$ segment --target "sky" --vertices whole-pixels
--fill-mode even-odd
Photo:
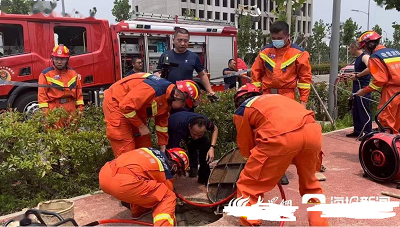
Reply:
[[[70,13],[74,12],[74,8],[85,16],[89,16],[89,11],[93,6],[97,6],[97,11],[96,18],[106,19],[110,21],[110,23],[115,23],[111,10],[113,7],[113,0],[65,0],[66,13]],[[379,24],[383,31],[383,38],[387,37],[391,40],[394,30],[391,26],[393,21],[397,21],[400,25],[400,12],[393,10],[386,10],[376,4],[374,0],[370,0],[370,30],[375,24]],[[362,26],[362,31],[367,29],[367,21],[368,16],[364,13],[354,12],[350,10],[355,9],[368,12],[368,0],[341,0],[341,21],[343,22],[350,17],[360,25],[358,26]],[[332,23],[332,18],[333,0],[313,0],[313,23],[321,19],[326,23]],[[55,10],[56,11],[61,13],[62,9],[60,1]],[[158,0],[162,2],[166,0]]]

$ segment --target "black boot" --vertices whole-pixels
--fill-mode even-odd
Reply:
[[[280,182],[281,185],[288,185],[289,183],[289,181],[286,175],[287,174],[284,174],[281,179]]]

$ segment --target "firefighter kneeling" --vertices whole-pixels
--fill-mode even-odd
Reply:
[[[235,106],[237,109],[234,115],[234,121],[237,131],[237,143],[241,153],[244,157],[248,159],[237,183],[238,194],[237,196],[245,199],[251,197],[248,206],[257,203],[258,199],[275,187],[292,162],[296,167],[299,177],[299,188],[301,196],[305,194],[322,194],[323,192],[319,182],[315,176],[315,169],[319,162],[319,156],[322,144],[322,137],[321,126],[316,123],[313,112],[305,109],[301,104],[289,98],[280,95],[268,94],[262,95],[257,87],[252,84],[247,84],[238,90],[234,98]],[[321,218],[321,212],[312,211],[308,214],[310,226],[328,226],[328,220],[325,218]],[[260,220],[247,220],[246,217],[240,217],[241,224],[246,226],[261,225]]]
[[[153,148],[141,148],[121,154],[118,158],[106,163],[102,168],[99,174],[99,180],[101,189],[106,193],[111,195],[120,200],[130,203],[132,218],[137,219],[148,213],[153,209],[153,218],[154,226],[172,226],[176,225],[175,214],[176,196],[173,190],[173,178],[175,174],[180,175],[185,173],[189,166],[189,161],[185,150],[179,148],[175,148],[162,152]]]

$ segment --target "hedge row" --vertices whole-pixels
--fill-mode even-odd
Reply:
[[[39,113],[27,121],[23,114],[11,111],[0,114],[0,182],[0,215],[21,210],[22,208],[35,206],[41,201],[60,198],[68,198],[92,192],[99,189],[98,182],[98,172],[105,162],[113,158],[113,154],[106,136],[104,118],[101,107],[90,106],[86,108],[82,119],[66,128],[55,130],[46,130],[46,126],[54,123],[67,113],[61,109],[49,113],[49,117],[45,118]],[[233,103],[234,90],[219,92],[220,102],[212,103],[203,95],[202,104],[195,110],[209,117],[219,128],[218,146],[215,153],[217,159],[236,146],[236,130],[232,119],[235,109]],[[347,106],[347,98],[351,94],[339,89],[338,94],[339,98],[338,103],[339,117],[348,119],[341,126],[352,126],[348,116],[350,112]],[[314,92],[311,92],[308,108],[315,111],[317,120],[322,121],[327,120]],[[324,83],[314,85],[322,98],[326,103],[328,99],[328,86]],[[351,84],[339,84],[343,89],[351,90]],[[157,138],[153,134],[153,142]]]

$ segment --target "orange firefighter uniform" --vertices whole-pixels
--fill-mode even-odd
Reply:
[[[106,193],[111,195],[120,200],[131,204],[132,217],[137,217],[141,215],[144,208],[153,208],[153,218],[154,226],[175,226],[175,214],[176,196],[173,190],[173,186],[171,168],[168,162],[168,159],[165,153],[152,148],[141,148],[123,153],[117,158],[112,161],[106,163],[102,168],[99,174],[99,181],[101,189]]]
[[[271,44],[263,48],[256,58],[251,70],[253,71],[251,76],[253,84],[262,89],[264,94],[280,94],[295,100],[295,89],[298,88],[300,95],[300,101],[307,102],[309,97],[312,79],[311,67],[309,61],[309,53],[295,44],[290,43],[285,47],[278,49]]]
[[[378,108],[379,110],[395,93],[400,92],[400,53],[398,50],[387,48],[383,45],[379,45],[370,56],[368,66],[373,77],[373,81],[368,86],[364,88],[364,92],[381,91],[381,96]],[[400,96],[398,96],[383,110],[379,116],[379,122],[385,127],[391,128],[395,134],[399,134],[400,124],[400,109],[399,105],[400,101]]]
[[[40,108],[47,108],[52,109],[61,107],[70,113],[74,112],[78,108],[83,112],[84,104],[82,92],[82,85],[80,79],[80,75],[74,70],[69,68],[65,70],[59,70],[53,67],[49,67],[42,72],[39,77],[39,84],[46,85],[50,85],[55,87],[38,87],[38,100]]]
[[[246,198],[250,197],[249,206],[258,202],[258,198],[275,187],[291,163],[295,164],[299,176],[300,194],[322,194],[323,192],[319,182],[314,174],[316,165],[318,165],[322,141],[322,137],[321,126],[316,123],[313,112],[305,109],[301,104],[284,96],[271,94],[265,94],[260,96],[256,96],[249,98],[238,107],[234,115],[234,121],[237,131],[237,141],[241,154],[248,159],[237,183],[238,197]],[[321,218],[321,212],[312,211],[308,213],[310,226],[327,226],[329,221],[325,218]],[[246,217],[241,217],[240,221],[242,225],[259,225],[262,223],[258,220],[247,220]]]
[[[170,97],[175,85],[164,79],[147,73],[137,73],[118,81],[105,91],[104,96],[103,109],[105,117],[106,127],[106,134],[110,142],[116,158],[123,153],[141,147],[152,147],[150,135],[135,137],[139,132],[139,126],[146,124],[147,120],[154,116],[155,120],[155,125],[158,141],[158,145],[167,145],[168,141],[168,135],[167,131],[168,121],[171,106],[168,102],[168,98]]]

